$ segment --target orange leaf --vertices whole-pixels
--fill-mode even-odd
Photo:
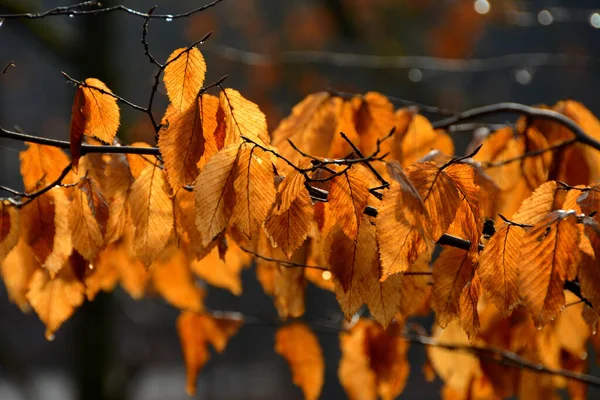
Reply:
[[[68,216],[73,246],[87,261],[93,262],[97,254],[104,245],[104,236],[108,219],[109,208],[107,203],[95,182],[88,178],[84,178],[77,187],[73,194],[73,198]]]
[[[550,181],[544,183],[536,189],[530,197],[524,200],[517,212],[512,216],[512,220],[519,223],[533,225],[540,221],[547,214],[555,209],[555,201],[558,185],[556,181]]]
[[[216,351],[223,352],[230,338],[237,333],[244,321],[236,315],[230,315],[224,314],[216,316],[207,315],[184,312],[177,318],[177,329],[180,339],[181,345],[186,367],[187,382],[186,389],[188,395],[193,396],[196,392],[196,382],[198,374],[210,357],[210,354],[207,348],[208,343],[212,344]]]
[[[203,309],[203,304],[204,292],[196,285],[184,252],[174,246],[169,246],[158,256],[150,266],[149,269],[153,284],[158,293],[168,302],[174,306],[183,310],[198,312]]]
[[[361,318],[349,331],[340,333],[340,346],[342,350],[342,357],[339,365],[338,376],[343,387],[350,400],[375,400],[378,396],[384,400],[392,400],[402,393],[406,383],[410,368],[407,358],[408,344],[401,336],[402,325],[396,322],[386,331],[372,321]]]
[[[423,115],[414,115],[410,123],[406,132],[402,137],[401,148],[396,150],[397,160],[401,162],[404,167],[408,167],[429,153],[433,150],[438,150],[447,155],[454,155],[454,147],[452,139],[444,132],[434,130],[430,122]]]
[[[93,264],[89,264],[89,269],[85,275],[84,280],[86,291],[86,297],[91,302],[101,290],[107,292],[112,291],[118,282],[119,278],[119,272],[115,266],[115,264],[122,261],[119,259],[121,255],[118,250],[118,244],[113,242],[99,252]]]
[[[186,109],[196,98],[204,82],[206,70],[206,66],[203,55],[196,47],[190,49],[184,48],[179,48],[172,52],[168,59],[164,72],[164,81],[168,96],[175,109],[181,111]]]
[[[377,145],[377,140],[387,136],[395,125],[394,105],[386,97],[379,93],[374,92],[370,92],[359,98],[355,98],[357,103],[356,119],[355,123],[360,142],[356,144],[365,155],[369,155],[375,152]]]
[[[137,179],[141,173],[148,165],[153,165],[157,159],[153,156],[133,154],[126,154],[127,160],[129,164],[129,168],[133,179]],[[139,147],[148,148],[152,147],[148,144],[143,142],[136,142],[131,144],[132,147]]]
[[[310,328],[299,322],[279,328],[276,333],[275,344],[275,351],[286,359],[290,367],[294,383],[302,389],[305,399],[310,400],[315,400],[319,398],[323,384],[325,368],[323,354],[317,338]]]
[[[597,307],[600,307],[600,268],[598,268],[598,259],[600,256],[600,225],[596,220],[589,218],[584,219],[585,234],[589,239],[594,250],[595,257],[582,252],[581,264],[580,262],[578,274],[581,286],[581,290],[584,297],[588,299],[594,306],[596,313],[598,313]]]
[[[424,228],[429,218],[418,193],[412,184],[400,169],[398,164],[391,164],[394,178],[388,190],[384,191],[382,200],[379,206],[376,220],[377,230],[377,236],[382,267],[383,278],[393,274],[406,271],[418,258],[421,254],[427,250],[427,235]]]
[[[70,151],[72,160],[72,164],[75,169],[77,169],[79,159],[81,155],[81,147],[85,130],[85,125],[86,123],[83,111],[85,104],[85,98],[81,87],[79,87],[76,92],[71,112],[70,131]]]
[[[235,198],[235,205],[232,212],[232,220],[246,236],[251,237],[263,224],[276,198],[275,179],[275,171],[269,155],[262,149],[248,145],[242,145],[236,163],[237,175],[234,182]]]
[[[7,256],[17,243],[20,232],[19,213],[16,207],[12,206],[8,201],[2,201],[0,204],[0,263]]]
[[[202,233],[202,243],[205,247],[220,233],[226,228],[232,213],[235,203],[234,182],[236,175],[236,161],[238,157],[239,144],[235,144],[222,149],[209,160],[198,176],[194,190],[196,205],[196,224],[198,231]]]
[[[353,240],[357,238],[358,231],[361,220],[370,195],[369,190],[372,180],[363,167],[354,165],[347,171],[332,178],[329,182],[330,186],[328,200],[331,212],[333,217],[346,235]]]
[[[449,247],[444,249],[433,265],[433,278],[432,307],[436,314],[436,320],[441,327],[447,327],[448,323],[459,316],[459,301],[463,289],[472,278],[474,271],[474,266],[468,252],[464,250]]]
[[[526,308],[530,311],[537,327],[541,327],[557,317],[565,303],[563,289],[564,281],[569,277],[574,278],[572,270],[576,268],[579,260],[579,232],[575,213],[558,210],[547,215],[533,226],[524,236],[521,252],[519,272],[519,292]]]
[[[76,276],[75,268],[77,268],[76,264],[81,260],[79,257],[71,257],[60,270],[53,279],[45,269],[38,269],[34,274],[29,284],[29,289],[26,296],[29,302],[39,317],[46,326],[46,337],[49,341],[54,337],[54,333],[66,320],[70,318],[74,311],[78,307],[83,303],[85,288],[83,284]]]
[[[115,98],[111,95],[112,93],[104,83],[97,79],[93,78],[87,78],[84,83],[86,85],[78,88],[83,93],[84,101],[82,113],[85,119],[85,129],[84,134],[90,136],[95,137],[108,144],[112,144],[120,124],[120,111]]]
[[[10,301],[18,305],[23,312],[30,311],[31,309],[26,296],[28,290],[28,286],[32,276],[36,270],[41,270],[40,265],[35,258],[32,251],[27,245],[23,239],[20,239],[17,244],[8,254],[0,264],[0,273]]]
[[[29,147],[20,153],[21,168],[20,171],[23,178],[24,186],[26,192],[32,192],[41,188],[54,181],[60,176],[63,170],[69,163],[69,161],[65,153],[59,148],[31,143],[25,143]]]
[[[106,240],[108,244],[117,240],[123,235],[127,225],[130,224],[131,219],[128,198],[133,180],[128,165],[127,158],[123,155],[112,155],[106,170],[106,179],[109,183],[107,186],[105,196],[109,204],[109,213],[106,231]]]
[[[244,136],[260,144],[267,145],[271,142],[267,129],[267,124],[265,116],[257,105],[244,97],[236,90],[227,88],[221,92],[220,99],[220,103],[225,115],[226,129],[225,146],[242,141],[241,137]]]
[[[134,246],[136,254],[148,265],[155,259],[165,247],[173,228],[173,209],[171,200],[169,196],[169,190],[163,170],[150,164],[142,172],[132,185],[129,200],[132,220],[135,227]]]
[[[445,171],[441,170],[432,162],[414,164],[406,170],[407,175],[418,191],[432,221],[435,221],[432,227],[433,240],[437,241],[446,231],[455,218],[457,210],[461,204],[461,198],[458,190],[453,180]]]
[[[508,316],[519,303],[518,288],[518,268],[520,261],[520,252],[524,231],[523,229],[517,226],[507,224],[494,234],[485,246],[480,259],[478,273],[481,280],[481,284],[486,293],[497,308],[499,309],[503,316]]]
[[[275,246],[280,247],[288,259],[290,259],[295,250],[299,248],[307,237],[313,226],[314,216],[314,212],[311,198],[304,184],[305,182],[303,175],[296,171],[292,171],[279,185],[275,206],[268,219],[265,225],[266,231]]]
[[[479,276],[476,272],[473,278],[463,289],[459,299],[459,320],[468,337],[470,342],[473,342],[480,328],[480,321],[477,307],[479,299],[481,295],[481,286]]]

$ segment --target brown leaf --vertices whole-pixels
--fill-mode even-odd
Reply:
[[[128,201],[131,208],[131,216],[135,229],[134,244],[135,252],[148,266],[165,247],[173,229],[173,209],[172,202],[169,196],[169,190],[164,173],[158,166],[148,165],[132,185]]]
[[[317,338],[310,328],[299,322],[279,328],[276,333],[275,344],[275,351],[286,359],[290,367],[294,383],[302,389],[305,399],[310,400],[315,400],[319,398],[323,384],[325,368],[323,354]]]
[[[198,312],[203,309],[203,305],[204,291],[199,288],[195,283],[189,264],[184,252],[174,246],[169,246],[156,258],[149,268],[150,273],[154,287],[163,298],[172,305],[182,310]]]
[[[54,337],[54,333],[66,320],[70,318],[74,311],[78,307],[83,303],[85,288],[82,282],[80,282],[75,273],[75,260],[72,256],[65,264],[56,275],[53,279],[45,269],[38,269],[33,275],[29,284],[29,289],[26,296],[30,304],[46,327],[46,337],[49,341]]]
[[[480,321],[477,307],[479,299],[481,295],[481,286],[479,276],[476,272],[473,278],[463,289],[459,299],[459,320],[471,343],[475,340],[480,328]]]
[[[453,180],[445,171],[441,170],[432,162],[414,164],[405,171],[407,175],[416,188],[420,195],[424,205],[432,221],[435,221],[432,227],[433,240],[437,241],[446,231],[455,218],[457,210],[461,204],[461,198],[458,190]]]
[[[81,147],[86,123],[83,111],[85,103],[85,98],[81,87],[79,87],[76,92],[72,107],[70,126],[70,151],[72,160],[72,164],[75,169],[77,169],[79,159],[81,155]]]
[[[20,232],[20,221],[18,209],[6,201],[2,201],[0,204],[0,263],[7,256],[17,243]]]
[[[596,220],[589,218],[584,219],[585,234],[589,239],[594,250],[595,257],[582,252],[578,273],[581,286],[581,290],[584,297],[588,299],[593,304],[597,314],[598,312],[597,307],[600,307],[600,268],[598,268],[598,258],[600,255],[600,225]]]
[[[196,224],[198,231],[202,233],[202,242],[204,246],[208,245],[214,238],[226,228],[232,213],[235,203],[234,181],[236,177],[236,161],[238,157],[239,144],[234,144],[221,150],[210,159],[197,178],[194,190],[196,202]]]
[[[271,142],[267,129],[267,124],[265,115],[256,104],[243,97],[237,90],[227,88],[221,92],[220,99],[221,108],[224,110],[226,126],[225,146],[242,141],[242,136],[246,137],[262,145],[267,145]]]
[[[508,316],[519,303],[518,288],[518,268],[520,261],[520,251],[523,238],[525,231],[518,226],[507,224],[494,234],[485,246],[479,262],[478,274],[481,280],[481,285],[486,293],[497,308],[499,309],[503,316]]]
[[[305,182],[303,175],[296,171],[292,171],[279,185],[275,205],[265,225],[266,231],[274,245],[280,247],[288,259],[290,259],[295,250],[299,248],[307,237],[313,226],[314,216],[314,212],[311,198],[304,184]]]
[[[69,225],[74,248],[89,262],[93,262],[98,252],[104,245],[104,236],[108,219],[109,208],[107,203],[95,182],[88,178],[84,178],[77,187],[73,193],[73,198],[68,216]]]
[[[577,266],[579,259],[578,245],[579,241],[579,232],[574,212],[568,212],[557,210],[547,215],[533,226],[524,236],[521,251],[519,271],[519,292],[525,306],[532,315],[537,327],[541,327],[557,317],[565,303],[563,288],[564,282],[568,276],[572,276],[571,269]]]
[[[275,173],[268,153],[257,147],[252,147],[248,145],[242,145],[236,163],[237,175],[233,184],[235,192],[235,205],[231,214],[232,221],[247,237],[251,237],[263,224],[276,198],[275,179]]]
[[[474,266],[468,251],[449,247],[444,249],[433,265],[433,278],[432,307],[436,314],[436,320],[441,327],[446,327],[448,323],[459,316],[460,312],[460,297],[464,287],[471,281],[474,271]]]
[[[190,49],[182,48],[174,50],[169,57],[164,72],[164,81],[168,96],[175,109],[182,111],[186,109],[196,98],[204,82],[206,70],[206,66],[202,53],[195,47]]]
[[[198,374],[205,364],[210,358],[210,354],[208,350],[208,343],[212,344],[216,351],[220,353],[224,351],[228,341],[231,337],[237,333],[244,321],[236,315],[229,315],[225,314],[216,316],[184,312],[177,318],[177,330],[179,335],[185,362],[187,379],[186,390],[189,396],[195,395],[196,391],[196,382]]]

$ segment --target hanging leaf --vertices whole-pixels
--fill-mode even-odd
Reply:
[[[77,187],[73,194],[73,198],[68,216],[69,225],[74,248],[89,262],[93,262],[97,254],[104,245],[104,238],[109,210],[107,202],[94,181],[88,178],[84,178]]]
[[[148,265],[155,259],[165,247],[173,229],[173,209],[168,186],[164,173],[158,166],[149,165],[142,172],[132,185],[129,200],[132,220],[135,227],[134,246],[136,254]]]
[[[226,129],[225,146],[242,141],[242,136],[246,137],[262,145],[269,145],[270,139],[267,128],[266,118],[264,114],[256,104],[246,99],[236,90],[227,88],[221,92],[220,99],[220,103],[225,115]]]
[[[204,82],[206,70],[206,66],[203,55],[195,46],[191,48],[179,48],[172,52],[167,61],[164,73],[164,81],[169,99],[176,110],[183,111],[195,100]]]
[[[106,143],[112,144],[118,130],[120,123],[120,112],[116,98],[112,96],[111,90],[100,80],[93,78],[89,78],[84,81],[84,85],[80,86],[73,105],[74,108],[78,107],[82,114],[85,121],[85,128],[83,134],[92,137],[94,137]],[[71,137],[71,146],[81,145],[81,139],[77,137],[81,116],[76,112],[72,117],[72,121],[71,130],[75,124],[75,132],[71,131],[72,136]],[[83,108],[79,107],[81,104],[81,98],[79,92],[83,95]],[[75,159],[72,165],[76,165]],[[77,121],[73,122],[74,117]]]
[[[26,297],[34,310],[46,327],[46,338],[50,341],[54,336],[55,332],[74,312],[84,301],[84,296],[85,288],[83,284],[76,276],[75,269],[80,268],[77,264],[83,260],[79,257],[73,256],[67,261],[53,279],[45,269],[38,269],[34,274],[31,279]]]
[[[128,199],[133,180],[128,165],[127,158],[123,155],[112,155],[107,167],[106,174],[106,178],[110,183],[107,187],[105,197],[109,205],[109,213],[106,231],[106,239],[107,243],[113,242],[122,237],[127,225],[131,224],[131,214]]]
[[[543,184],[536,189],[531,196],[524,201],[516,213],[512,216],[512,220],[519,223],[533,225],[540,221],[547,214],[555,209],[556,197],[558,186],[557,182],[554,181],[550,181]]]
[[[268,153],[257,147],[242,144],[236,163],[237,175],[233,184],[235,192],[235,205],[231,214],[232,221],[247,237],[251,237],[263,224],[276,198],[275,179],[275,172]]]
[[[239,143],[224,148],[209,160],[198,176],[194,190],[196,203],[196,224],[198,231],[202,233],[202,244],[206,246],[220,233],[226,228],[235,205],[236,199],[234,188],[234,181],[237,175],[236,162],[238,157]]]
[[[276,333],[275,344],[275,351],[286,359],[290,367],[294,383],[302,389],[305,400],[317,400],[320,396],[324,378],[325,367],[322,351],[316,336],[306,325],[299,323],[295,323],[279,328]]]
[[[20,239],[0,264],[0,272],[9,300],[17,305],[24,313],[32,310],[26,297],[28,290],[29,283],[35,271],[41,270],[41,267],[35,258],[32,251],[27,245],[23,239]]]
[[[520,261],[520,253],[524,232],[523,228],[513,225],[507,224],[495,233],[487,243],[481,255],[478,271],[482,287],[493,303],[499,309],[503,316],[508,316],[519,303],[518,288],[518,280],[519,272],[518,268]]]
[[[537,223],[525,234],[521,248],[519,271],[519,292],[525,306],[532,315],[537,327],[542,327],[558,316],[565,303],[565,299],[563,291],[564,281],[568,278],[573,279],[579,260],[579,232],[574,211],[567,212],[558,210],[549,214]]]
[[[21,166],[20,171],[23,179],[24,187],[26,192],[33,192],[44,187],[52,182],[56,181],[61,174],[64,168],[69,165],[69,160],[64,152],[56,147],[41,145],[33,143],[26,143],[27,147],[25,151],[20,152],[20,156]],[[67,183],[66,179],[63,183]]]
[[[594,309],[598,314],[597,307],[600,307],[600,268],[598,268],[598,257],[600,257],[600,225],[596,220],[589,218],[584,218],[585,235],[590,239],[595,257],[582,252],[578,273],[581,286],[581,290],[584,297],[588,299],[594,306]]]
[[[72,107],[70,126],[70,150],[72,161],[72,166],[77,169],[79,159],[81,156],[81,150],[83,138],[86,126],[86,120],[83,112],[85,104],[85,98],[82,90],[79,87],[76,92]]]
[[[20,232],[19,213],[16,207],[12,206],[8,201],[0,201],[0,263],[7,256],[17,243]]]
[[[386,97],[379,93],[373,92],[369,92],[360,98],[357,97],[353,99],[354,106],[356,110],[356,128],[359,138],[359,142],[354,142],[365,155],[369,155],[374,153],[377,147],[377,140],[383,138],[388,135],[395,124],[394,106]]]
[[[480,329],[480,321],[477,307],[479,299],[481,295],[481,286],[479,276],[476,272],[473,278],[463,289],[459,299],[459,320],[471,343],[473,342]]]
[[[400,137],[401,141],[400,148],[395,150],[393,154],[394,158],[401,162],[402,166],[407,167],[413,164],[425,156],[433,150],[437,150],[446,155],[454,155],[454,145],[452,139],[446,133],[434,130],[430,122],[423,115],[414,115],[411,119],[405,133]],[[402,118],[397,114],[396,119]]]
[[[243,323],[243,320],[237,315],[233,315],[223,314],[216,316],[184,312],[177,318],[177,328],[185,361],[187,381],[186,390],[189,396],[195,395],[196,391],[196,383],[198,374],[205,364],[211,358],[208,349],[209,342],[219,354],[223,352],[230,338],[235,335]]]
[[[311,198],[305,184],[304,176],[297,171],[292,171],[279,185],[275,205],[265,225],[266,231],[274,245],[280,247],[287,258],[290,259],[295,250],[299,248],[307,237],[313,225],[314,217],[314,212]]]

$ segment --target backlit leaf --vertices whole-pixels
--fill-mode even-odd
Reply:
[[[278,329],[276,333],[275,344],[275,351],[286,359],[290,367],[294,383],[301,388],[304,394],[304,398],[308,400],[315,400],[319,398],[324,379],[325,366],[322,351],[316,336],[306,325],[299,323],[295,323]]]
[[[42,268],[35,258],[32,251],[21,238],[17,244],[0,263],[0,273],[10,301],[14,303],[24,312],[32,310],[26,297],[29,283],[34,272]]]
[[[481,293],[481,287],[479,275],[476,273],[471,281],[463,289],[459,299],[459,320],[468,337],[470,342],[473,342],[480,328],[480,323],[477,306]]]
[[[221,106],[225,114],[226,130],[225,146],[242,141],[241,137],[243,136],[263,145],[267,145],[271,142],[267,129],[267,124],[265,116],[257,105],[244,97],[236,90],[228,88],[221,92],[220,99]]]
[[[167,61],[167,65],[164,71],[164,81],[168,96],[175,109],[182,111],[186,109],[196,98],[204,82],[206,70],[206,66],[203,55],[196,47],[190,49],[184,48],[179,48],[172,52]]]
[[[540,221],[547,214],[555,209],[555,201],[558,185],[556,181],[550,181],[543,184],[536,189],[530,197],[524,200],[521,206],[516,213],[512,216],[512,220],[519,223],[533,225]]]
[[[27,149],[20,153],[21,167],[20,171],[23,179],[25,191],[30,192],[37,190],[54,181],[60,176],[63,170],[69,163],[69,161],[65,153],[59,148],[31,143],[26,143]]]
[[[89,78],[84,81],[85,86],[81,86],[77,89],[83,93],[84,101],[82,112],[85,120],[85,129],[84,134],[98,139],[106,143],[112,144],[120,124],[120,111],[115,98],[111,96],[112,92],[108,88],[102,81],[94,78]]]
[[[19,213],[16,207],[12,206],[8,201],[2,201],[0,204],[0,263],[4,259],[17,243],[19,237],[20,231]]]

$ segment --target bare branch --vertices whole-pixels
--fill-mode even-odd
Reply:
[[[1,76],[7,73],[8,69],[16,66],[13,61],[12,61],[8,63],[0,73],[0,77]]]

